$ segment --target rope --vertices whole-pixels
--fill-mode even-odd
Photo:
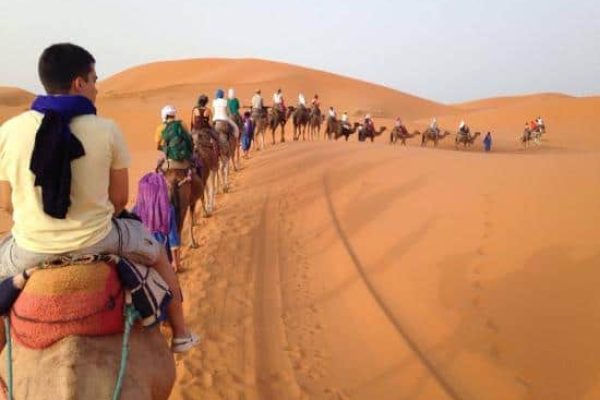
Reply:
[[[9,317],[5,316],[4,319],[5,332],[7,353],[7,385],[8,395],[7,400],[14,400],[13,391],[14,393],[13,384],[12,356],[12,345],[10,329],[11,330]]]
[[[115,387],[113,394],[112,400],[119,400],[123,384],[123,382],[127,366],[127,361],[129,350],[129,338],[133,324],[139,317],[139,313],[135,309],[132,304],[126,304],[124,312],[125,322],[125,326],[122,345],[120,366]]]

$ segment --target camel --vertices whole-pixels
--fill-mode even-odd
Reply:
[[[217,143],[218,138],[215,130],[204,128],[206,129],[196,129],[192,130],[192,137],[194,145],[194,153],[199,164],[199,176],[204,183],[204,194],[201,198],[205,217],[210,217],[214,211],[217,186],[217,178],[219,167],[219,159]]]
[[[217,140],[219,159],[218,178],[224,194],[229,191],[229,163],[232,157],[233,153],[231,148],[232,144],[232,137],[234,137],[233,128],[227,121],[216,121],[215,126],[215,130],[217,133]]]
[[[303,140],[306,140],[306,133],[308,125],[310,118],[310,112],[306,107],[301,105],[292,112],[292,120],[294,132],[293,137],[294,140],[299,140],[301,134]]]
[[[387,129],[385,126],[381,127],[378,131],[370,130],[365,129],[365,127],[361,125],[361,126],[358,131],[358,140],[362,142],[363,142],[367,139],[370,139],[372,143],[373,142],[374,142],[375,137],[379,136]]]
[[[261,110],[253,110],[252,114],[252,118],[255,123],[255,130],[254,135],[255,147],[257,151],[264,149],[265,145],[265,141],[264,136],[267,128],[269,124],[268,121],[268,114],[266,109]]]
[[[409,133],[407,129],[403,124],[399,127],[394,127],[390,133],[390,143],[395,145],[399,138],[401,145],[406,146],[406,140],[422,134],[418,131],[414,131],[413,133]]]
[[[169,168],[167,163],[167,168],[162,170],[169,189],[169,198],[175,209],[177,217],[177,230],[181,238],[185,218],[189,210],[191,220],[190,227],[190,240],[192,249],[198,247],[194,234],[193,228],[195,224],[195,210],[196,202],[200,199],[204,205],[204,201],[205,182],[194,170],[190,175],[189,168]]]
[[[111,399],[116,386],[121,357],[123,333],[108,333],[104,336],[82,336],[68,334],[78,329],[68,328],[69,324],[93,324],[92,320],[102,314],[109,325],[115,316],[117,320],[122,318],[124,293],[111,297],[111,304],[98,313],[81,319],[67,320],[60,322],[45,322],[54,319],[46,311],[33,307],[23,299],[24,294],[37,294],[40,287],[56,289],[65,288],[64,297],[69,293],[86,298],[86,288],[98,288],[98,279],[103,279],[107,265],[99,261],[96,265],[85,266],[77,265],[63,267],[72,271],[56,275],[52,270],[40,270],[32,275],[14,306],[11,316],[12,323],[21,322],[20,327],[27,326],[29,330],[20,330],[18,334],[13,327],[13,333],[22,339],[24,333],[39,339],[37,331],[49,324],[54,325],[50,331],[61,332],[56,337],[57,341],[38,348],[32,348],[12,339],[13,399],[53,400],[58,399]],[[175,382],[175,365],[173,356],[158,326],[151,328],[143,328],[133,325],[128,343],[129,350],[120,398],[138,400],[167,400]],[[8,346],[0,356],[0,388],[3,380],[7,382],[8,370],[6,361]],[[27,317],[18,318],[14,311],[18,306]],[[0,399],[5,399],[0,389]],[[122,331],[118,328],[112,332]]]
[[[437,147],[439,140],[441,140],[447,136],[451,135],[451,132],[447,131],[445,131],[442,133],[437,133],[430,128],[429,128],[424,131],[422,135],[421,146],[426,146],[427,142],[429,141],[433,141],[435,146]]]
[[[465,134],[459,133],[456,134],[455,141],[455,145],[458,150],[460,144],[463,144],[463,147],[472,146],[477,138],[477,137],[481,135],[481,132],[476,132],[472,135],[469,133]]]
[[[360,125],[358,122],[355,122],[352,127],[353,128],[348,128],[343,124],[339,122],[337,124],[337,129],[335,133],[334,139],[336,140],[341,137],[345,137],[345,139],[347,142],[350,136],[350,135],[354,134]]]
[[[320,135],[321,125],[323,122],[325,117],[321,112],[319,108],[315,106],[313,106],[310,113],[308,126],[309,128],[309,133],[311,140],[319,139]]]
[[[281,143],[285,142],[285,126],[289,117],[294,111],[294,107],[290,106],[284,111],[277,107],[272,108],[268,116],[268,123],[272,133],[273,145],[275,144],[275,132],[279,126],[281,129]]]
[[[521,134],[520,140],[524,147],[527,149],[530,141],[533,141],[535,145],[539,146],[541,144],[541,140],[542,134],[545,132],[541,129],[537,129],[534,131],[528,128],[525,128],[522,135]]]
[[[326,128],[324,138],[330,140],[332,140],[334,136],[338,129],[338,121],[336,117],[328,116],[327,121]]]

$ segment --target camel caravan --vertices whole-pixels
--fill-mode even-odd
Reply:
[[[351,123],[345,111],[339,119],[333,107],[322,114],[318,95],[314,95],[309,108],[300,93],[297,106],[286,107],[281,88],[273,96],[273,107],[265,107],[260,89],[254,93],[249,107],[242,107],[234,89],[217,89],[212,103],[206,94],[200,94],[191,110],[189,130],[177,116],[177,109],[167,104],[160,111],[161,122],[154,133],[156,149],[162,153],[158,161],[140,180],[134,208],[128,211],[128,170],[132,161],[122,133],[112,121],[97,116],[95,59],[87,50],[67,42],[46,48],[39,59],[40,79],[48,95],[36,97],[30,109],[6,122],[0,127],[0,153],[8,155],[0,160],[1,190],[11,196],[0,196],[1,207],[12,214],[13,230],[0,243],[0,314],[5,321],[0,327],[0,350],[7,361],[0,364],[0,399],[72,399],[79,398],[168,399],[175,380],[174,355],[194,350],[201,338],[186,326],[182,305],[182,294],[177,274],[182,268],[180,251],[184,226],[188,226],[190,248],[198,247],[194,232],[199,201],[203,217],[212,217],[217,209],[217,193],[230,193],[230,173],[239,170],[250,150],[265,150],[265,133],[270,130],[273,144],[284,141],[287,121],[292,120],[294,140],[318,140],[324,125],[324,140],[348,139],[356,133],[359,142],[373,141],[387,130],[384,125],[377,129],[369,113],[361,122]],[[422,147],[431,141],[435,146],[451,133],[439,129],[436,118],[425,132],[410,132],[398,117],[389,142],[406,146],[407,140],[420,136]],[[538,145],[546,129],[542,119],[528,125],[521,139],[526,147],[531,140]],[[480,133],[472,133],[463,121],[455,138],[455,148],[473,146]],[[169,345],[159,328],[161,324],[170,327]],[[491,150],[491,132],[483,140],[486,151]]]

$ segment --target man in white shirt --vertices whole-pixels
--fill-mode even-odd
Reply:
[[[278,109],[281,111],[285,111],[284,99],[283,97],[282,90],[279,88],[275,94],[274,92],[273,99],[274,106],[273,107]]]

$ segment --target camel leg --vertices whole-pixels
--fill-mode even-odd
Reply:
[[[196,225],[195,220],[195,202],[191,202],[189,206],[190,219],[190,223],[189,227],[190,231],[190,248],[194,249],[198,248],[198,245],[195,239],[194,232],[194,226]],[[203,196],[202,194],[202,198],[203,200]]]
[[[274,145],[276,144],[275,139],[275,133],[276,127],[271,129],[272,133],[272,144]]]
[[[217,180],[217,176],[218,172],[214,170],[210,170],[209,173],[205,189],[205,193],[206,201],[204,209],[204,216],[209,218],[212,214],[214,209],[215,201],[215,191]]]
[[[284,126],[282,123],[281,128],[281,143],[284,143],[285,141],[285,133]]]
[[[229,158],[223,158],[221,161],[220,171],[220,175],[223,193],[227,193],[229,190],[228,176],[229,170]]]

